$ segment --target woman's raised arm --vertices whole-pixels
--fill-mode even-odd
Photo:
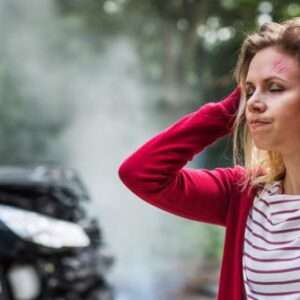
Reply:
[[[242,167],[218,168],[213,170],[188,168],[184,166],[198,153],[221,137],[231,132],[233,123],[240,100],[240,89],[237,88],[221,101],[216,103],[212,102],[205,104],[196,111],[186,115],[148,141],[122,162],[119,168],[119,177],[128,188],[138,196],[149,203],[166,211],[189,219],[226,226],[227,209],[234,192],[234,184],[242,171]]]

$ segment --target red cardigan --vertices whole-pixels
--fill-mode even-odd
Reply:
[[[202,106],[197,110],[184,116],[176,122],[149,140],[136,151],[123,161],[119,168],[119,176],[125,185],[140,198],[157,207],[176,215],[189,219],[224,226],[226,230],[224,248],[219,281],[218,300],[244,300],[244,287],[242,273],[242,256],[245,226],[247,217],[256,191],[252,187],[242,192],[237,183],[245,176],[245,168],[241,166],[226,168],[217,168],[213,170],[203,169],[196,169],[184,167],[188,161],[192,160],[195,155],[221,137],[232,132],[232,126],[239,102],[240,96],[240,91],[237,87],[233,92],[218,103],[211,102]]]

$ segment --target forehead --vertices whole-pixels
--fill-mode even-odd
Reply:
[[[262,79],[273,76],[277,76],[286,80],[299,80],[300,76],[300,67],[298,61],[292,56],[272,47],[270,47],[265,49],[261,50],[255,55],[250,63],[247,76],[247,81],[254,81]]]

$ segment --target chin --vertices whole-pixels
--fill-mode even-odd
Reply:
[[[269,147],[257,146],[255,147],[259,150],[268,151],[273,151],[273,149]]]
[[[274,147],[265,141],[259,141],[255,140],[253,141],[256,148],[260,150],[269,151],[273,151],[275,150]]]

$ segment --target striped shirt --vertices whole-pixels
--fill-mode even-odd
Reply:
[[[246,295],[246,300],[269,300],[274,299],[287,300],[293,300],[300,299],[300,195],[292,195],[282,194],[282,181],[275,181],[274,183],[266,185],[263,190],[258,193],[254,200],[253,206],[248,216],[245,232],[244,248],[243,255],[243,273]]]

